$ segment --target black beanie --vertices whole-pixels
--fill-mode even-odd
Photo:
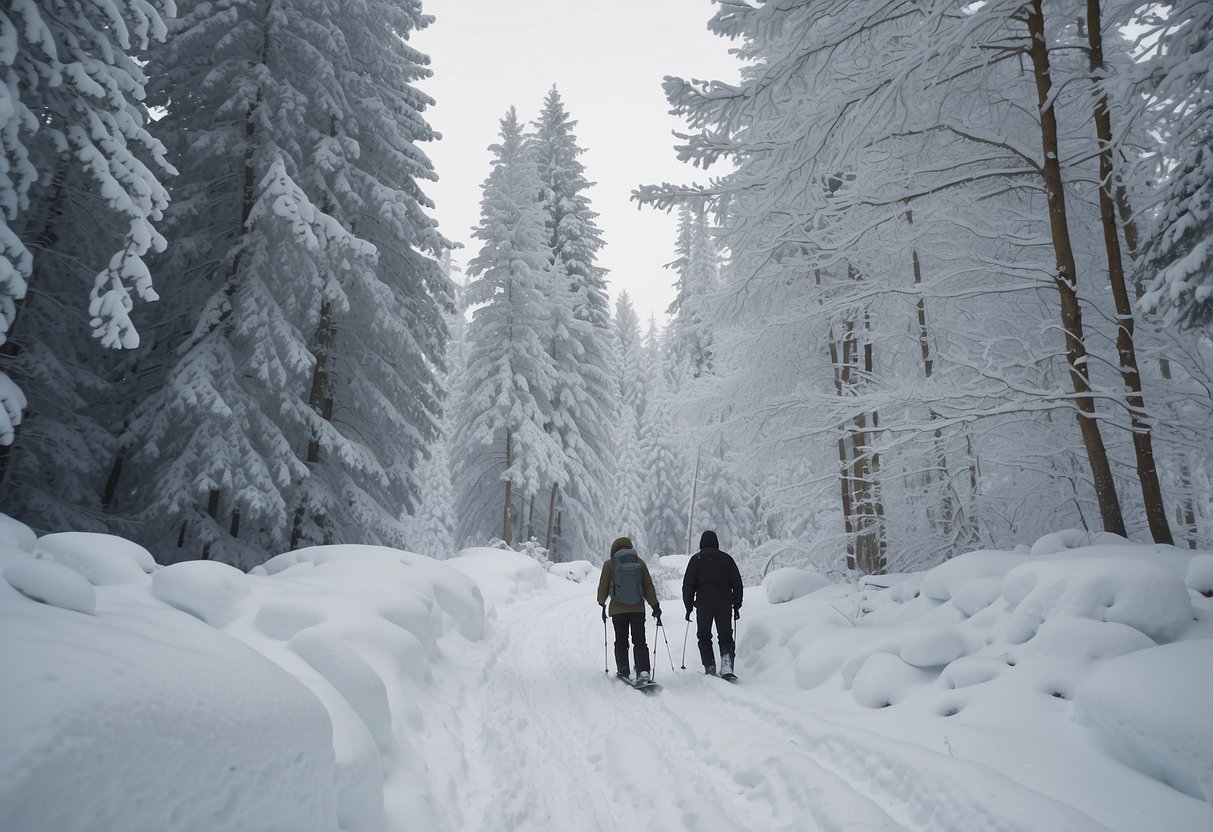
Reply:
[[[620,537],[614,541],[611,547],[610,553],[612,556],[617,552],[623,549],[632,549],[633,547],[632,541],[627,537]]]
[[[719,549],[719,542],[716,533],[710,530],[702,533],[699,544],[699,549]]]

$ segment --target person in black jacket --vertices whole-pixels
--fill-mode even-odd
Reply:
[[[743,598],[743,587],[739,570],[732,556],[720,550],[716,532],[709,530],[701,535],[698,552],[691,557],[683,580],[683,599],[686,610],[686,621],[690,621],[692,608],[697,609],[697,638],[702,661],[707,675],[716,675],[716,665],[712,642],[712,628],[715,623],[721,658],[721,675],[732,676],[735,651],[732,621],[738,617]]]

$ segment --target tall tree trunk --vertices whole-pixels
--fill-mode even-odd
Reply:
[[[552,547],[558,485],[553,483],[550,493],[547,522],[545,541],[545,548],[550,555]]]
[[[504,484],[504,500],[502,530],[502,539],[508,546],[511,542],[511,507],[513,496],[511,475],[507,475]],[[513,464],[512,451],[512,436],[507,429],[506,438],[506,467],[507,473]]]
[[[217,521],[221,499],[221,489],[213,488],[209,490],[207,509],[207,513],[213,521]],[[206,560],[210,559],[211,543],[208,541],[203,547],[201,554],[201,559]]]
[[[942,525],[945,536],[955,544],[954,523],[955,508],[949,487],[950,478],[946,452],[940,428],[933,430],[933,439],[936,461],[936,480],[941,487],[940,496],[942,515]],[[919,343],[925,379],[929,382],[933,376],[934,362],[930,347],[931,342],[927,321],[925,298],[922,293],[922,268],[918,250],[916,246],[911,249],[913,279],[918,294],[916,305]],[[929,408],[929,417],[931,421],[938,421],[939,415],[934,408]],[[905,214],[908,224],[913,225],[912,210],[907,209]],[[931,518],[933,508],[928,504],[928,519],[934,527],[935,521]]]
[[[326,422],[331,422],[333,402],[328,363],[334,339],[331,300],[322,301],[315,337],[313,377],[308,402],[309,406]],[[304,498],[296,508],[290,547],[295,549],[302,540],[303,525],[309,509]],[[314,470],[320,460],[320,439],[318,431],[313,431],[306,448],[305,462],[310,470]],[[328,541],[330,534],[324,514],[318,511],[313,514],[313,520],[321,530],[322,541]]]
[[[1132,306],[1125,279],[1115,208],[1112,131],[1108,100],[1101,87],[1097,87],[1094,111],[1094,119],[1100,148],[1099,159],[1100,184],[1099,199],[1101,222],[1108,264],[1108,274],[1117,314],[1117,348],[1122,381],[1128,393],[1126,398],[1132,426],[1132,438],[1145,511],[1154,543],[1173,544],[1155,461],[1150,424],[1145,404],[1135,347],[1135,324]],[[1100,8],[1099,0],[1087,0],[1087,31],[1089,46],[1089,64],[1096,84],[1104,69]]]
[[[1060,296],[1061,321],[1065,339],[1067,365],[1075,394],[1076,416],[1088,459],[1104,529],[1123,536],[1126,532],[1115,483],[1098,423],[1091,387],[1081,308],[1077,294],[1077,270],[1069,232],[1064,190],[1059,158],[1058,126],[1053,102],[1050,59],[1041,0],[1029,0],[1027,22],[1030,39],[1030,52],[1038,98],[1043,159],[1042,177],[1049,204],[1050,231],[1056,260],[1055,284]]]
[[[837,442],[840,498],[846,538],[847,568],[851,570],[857,569],[855,545],[854,509],[849,471],[851,465],[849,456],[847,438],[848,430],[845,424],[840,426]],[[840,344],[835,335],[833,324],[829,324],[827,333],[829,353],[836,396],[842,399],[845,394],[844,376],[849,376],[843,365],[844,358],[840,354]],[[820,270],[815,270],[815,281],[818,288],[822,285]],[[842,352],[847,351],[844,343],[841,347]]]

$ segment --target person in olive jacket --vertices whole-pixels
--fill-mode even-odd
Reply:
[[[716,532],[708,530],[701,535],[699,552],[691,556],[683,580],[683,599],[686,610],[686,620],[690,622],[692,609],[697,610],[697,636],[701,658],[707,675],[716,675],[716,664],[712,641],[712,629],[715,624],[721,656],[721,675],[732,675],[735,653],[732,620],[738,618],[743,598],[743,588],[740,573],[735,561],[728,553],[720,550]]]
[[[610,614],[615,632],[614,650],[618,676],[630,679],[629,652],[629,633],[631,638],[638,681],[649,682],[651,667],[646,643],[644,604],[646,600],[652,608],[654,617],[660,625],[661,610],[652,579],[646,564],[640,559],[628,537],[620,537],[612,544],[610,557],[603,563],[597,597],[604,618]],[[609,610],[605,604],[609,596],[610,600]]]

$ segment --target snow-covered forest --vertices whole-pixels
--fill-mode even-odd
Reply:
[[[557,68],[544,95],[448,102],[499,119],[481,185],[460,196],[480,213],[471,231],[439,225],[433,56],[418,43],[443,21],[439,0],[4,0],[0,23],[0,829],[131,832],[647,829],[1205,832],[1213,826],[1213,105],[1213,4],[1206,0],[703,0],[701,19],[738,69],[734,79],[702,79],[693,65],[650,82],[680,126],[666,149],[684,176],[656,182],[629,173],[621,202],[649,217],[676,218],[676,233],[652,266],[674,300],[652,314],[604,263],[612,242],[593,159],[632,163],[628,144],[591,149],[577,120],[614,106],[629,129],[643,129],[624,88],[588,97]],[[643,697],[610,680],[606,605],[599,614],[612,540],[628,537],[665,612],[638,612],[664,693]],[[737,677],[700,674],[682,580],[706,529],[736,558]],[[643,18],[643,8],[564,3],[533,27],[610,15]],[[521,48],[492,71],[507,77],[544,58]],[[523,19],[536,4],[483,4]]]
[[[1213,436],[1213,178],[1210,11],[1207,3],[936,2],[722,4],[708,25],[736,51],[740,83],[665,78],[668,103],[687,125],[671,152],[711,173],[706,184],[637,184],[636,199],[679,214],[666,274],[678,291],[665,319],[641,320],[625,291],[612,302],[577,126],[558,89],[503,116],[472,245],[456,252],[434,222],[425,184],[441,176],[426,158],[429,58],[409,45],[430,20],[417,2],[360,1],[344,12],[319,0],[59,3],[20,0],[0,20],[2,173],[0,503],[34,528],[120,532],[172,561],[207,557],[247,569],[282,551],[318,543],[371,542],[440,555],[467,544],[522,546],[552,561],[600,557],[617,533],[658,555],[687,551],[689,527],[716,526],[753,577],[774,561],[842,574],[919,569],[975,547],[1004,545],[1068,526],[1193,547],[1213,544],[1210,453]]]
[[[917,569],[966,550],[1078,527],[1194,547],[1213,543],[1211,495],[1213,258],[1212,10],[1201,2],[887,2],[722,4],[709,25],[737,50],[741,84],[666,78],[667,99],[688,125],[676,153],[713,173],[710,185],[643,184],[636,199],[679,214],[668,277],[678,286],[666,320],[639,320],[625,291],[611,305],[576,122],[554,86],[531,120],[509,108],[483,186],[474,246],[455,257],[431,216],[427,66],[409,38],[431,22],[417,2],[360,1],[344,13],[319,0],[60,4],[21,0],[0,21],[4,77],[2,211],[2,506],[35,528],[118,531],[173,560],[209,558],[248,568],[286,549],[327,542],[366,542],[436,553],[498,540],[558,560],[599,557],[612,536],[627,533],[647,552],[687,552],[690,526],[713,524],[754,571],[776,558],[839,573]]]

